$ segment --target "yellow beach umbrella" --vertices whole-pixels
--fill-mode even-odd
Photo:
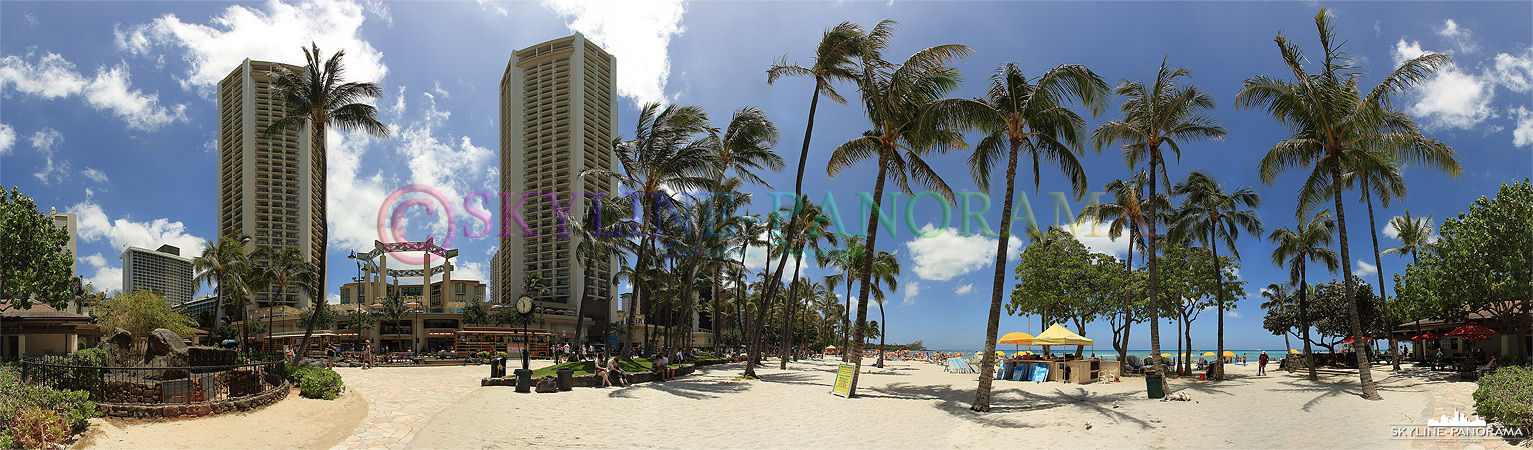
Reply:
[[[998,344],[1030,345],[1032,345],[1033,336],[1027,333],[1021,332],[1012,332],[1006,334],[999,339]]]
[[[1231,351],[1224,351],[1223,354],[1224,357],[1236,357],[1237,355]]]
[[[1168,358],[1172,356],[1171,354],[1167,353],[1161,353],[1160,357],[1164,357]]]
[[[1299,354],[1302,353],[1298,350],[1294,349],[1290,349],[1289,352],[1291,354]]]
[[[1005,358],[1006,357],[1006,353],[1002,351],[995,351],[996,355],[1001,358]]]
[[[1216,355],[1216,353],[1211,351],[1207,351],[1202,353],[1202,356],[1207,357],[1212,357]]]
[[[1036,336],[1031,342],[1035,345],[1093,345],[1094,341],[1091,339],[1083,337],[1066,329],[1061,324],[1054,324],[1050,328]]]

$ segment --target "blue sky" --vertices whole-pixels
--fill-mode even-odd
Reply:
[[[746,105],[763,108],[783,131],[778,151],[795,163],[812,84],[799,78],[766,85],[764,71],[779,55],[803,62],[825,28],[844,20],[869,26],[886,17],[901,22],[888,57],[901,59],[920,48],[949,42],[970,45],[976,55],[957,64],[967,82],[953,97],[977,97],[996,64],[1013,60],[1032,76],[1058,64],[1082,63],[1110,81],[1151,77],[1163,56],[1194,71],[1193,81],[1219,102],[1214,114],[1231,134],[1223,141],[1189,145],[1170,167],[1173,179],[1195,168],[1213,172],[1229,186],[1253,186],[1265,198],[1260,212],[1269,229],[1291,225],[1300,174],[1287,174],[1270,186],[1259,183],[1255,163],[1285,131],[1258,111],[1235,112],[1232,101],[1242,79],[1260,73],[1287,77],[1271,38],[1281,30],[1312,54],[1319,50],[1312,19],[1320,5],[1306,2],[1094,2],[1072,3],[948,2],[581,2],[550,0],[519,2],[6,2],[0,3],[0,186],[19,186],[42,206],[81,214],[79,273],[104,288],[121,286],[120,253],[126,245],[151,247],[170,242],[193,254],[216,229],[213,86],[243,58],[301,62],[300,46],[315,40],[326,52],[345,48],[351,79],[378,82],[386,91],[377,102],[394,134],[386,140],[335,134],[331,141],[331,205],[330,292],[355,274],[346,252],[371,247],[376,213],[386,194],[409,182],[434,185],[453,198],[497,187],[497,87],[511,51],[580,30],[619,57],[620,132],[631,137],[638,103],[660,101],[701,105],[723,126],[730,112]],[[1363,2],[1330,4],[1346,48],[1369,70],[1368,87],[1400,59],[1427,51],[1453,54],[1455,64],[1413,91],[1399,106],[1417,115],[1428,133],[1457,149],[1465,171],[1458,179],[1418,169],[1407,170],[1411,196],[1378,212],[1379,226],[1408,207],[1416,215],[1454,216],[1476,198],[1533,172],[1533,49],[1533,6],[1525,2]],[[924,240],[904,230],[880,236],[879,248],[896,252],[904,264],[903,286],[887,306],[891,342],[924,341],[932,347],[971,348],[982,344],[995,240],[950,234]],[[872,190],[871,166],[828,179],[823,168],[830,150],[868,127],[854,103],[848,107],[821,101],[805,185],[816,199],[831,191],[855,225],[855,192]],[[1248,294],[1226,318],[1227,347],[1280,349],[1283,340],[1260,329],[1259,288],[1287,276],[1267,262],[1272,246],[1249,236],[1239,243]],[[1404,260],[1386,256],[1383,268],[1372,268],[1365,210],[1351,202],[1348,215],[1355,270],[1402,271]],[[486,274],[495,240],[459,237],[459,277]],[[1093,188],[1129,173],[1116,150],[1082,157]],[[975,190],[960,154],[935,157],[936,168],[956,190]],[[1199,346],[1212,347],[1215,318],[1206,312],[1192,328]],[[915,223],[940,225],[941,212],[929,198],[914,207]],[[1003,317],[1001,331],[1038,331],[1037,318]],[[1083,236],[1091,248],[1123,256],[1124,243]],[[1045,167],[1040,191],[1068,191],[1060,176]],[[1041,221],[1053,220],[1049,196],[1030,198]],[[779,190],[792,189],[792,171],[765,176]],[[1148,348],[1147,326],[1137,327],[1133,348]],[[431,231],[415,210],[412,239]],[[1086,335],[1106,339],[1106,325],[1091,325]],[[999,192],[989,222],[998,222]],[[1380,245],[1396,243],[1385,233]]]

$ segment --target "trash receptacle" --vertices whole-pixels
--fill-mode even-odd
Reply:
[[[1146,375],[1147,390],[1149,399],[1158,399],[1164,397],[1164,391],[1163,376],[1158,374],[1151,373]]]
[[[519,368],[514,371],[516,378],[515,392],[520,393],[527,393],[531,392],[531,378],[532,370]]]
[[[572,390],[572,377],[573,369],[568,367],[564,368],[560,368],[556,370],[557,378],[558,390],[563,391],[568,391]]]
[[[490,364],[491,366],[491,371],[490,378],[501,378],[506,376],[506,358],[502,357],[491,358]]]

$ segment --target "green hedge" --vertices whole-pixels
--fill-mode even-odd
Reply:
[[[560,368],[573,368],[573,376],[591,375],[595,373],[595,363],[591,361],[576,361],[535,369],[532,374],[532,378],[536,379],[545,376],[556,376],[556,370]],[[651,361],[640,359],[618,359],[618,366],[626,373],[649,372],[654,369]],[[515,372],[508,371],[507,377],[513,377]]]
[[[1525,432],[1533,432],[1533,370],[1525,366],[1506,366],[1500,368],[1493,373],[1480,378],[1478,382],[1479,386],[1473,395],[1477,415],[1487,420],[1499,422],[1508,427],[1522,427]]]
[[[330,400],[336,399],[344,389],[344,384],[340,375],[331,369],[300,365],[290,367],[288,373],[289,380],[300,388],[300,393],[303,397]]]

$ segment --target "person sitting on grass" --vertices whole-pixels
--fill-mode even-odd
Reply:
[[[606,367],[608,372],[608,377],[620,386],[625,387],[629,386],[629,383],[626,374],[621,368],[616,357],[613,356],[608,358]]]
[[[611,385],[608,375],[608,369],[601,364],[601,360],[594,363],[595,373],[602,382],[601,388],[605,388]]]
[[[656,374],[660,381],[668,381],[667,373],[667,366],[668,360],[663,353],[658,355],[657,359],[654,360],[653,367]]]

